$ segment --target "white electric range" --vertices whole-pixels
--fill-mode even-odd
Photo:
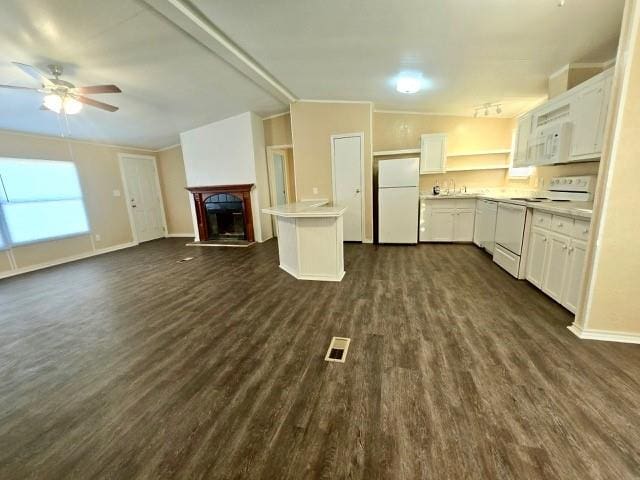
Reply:
[[[528,231],[531,219],[530,209],[525,205],[514,204],[507,201],[498,202],[495,236],[495,247],[493,261],[517,278],[524,278],[526,273],[522,259],[526,257],[526,253],[528,241]],[[514,197],[510,199],[535,203],[550,202],[583,202],[592,200],[596,180],[595,176],[574,176],[570,177],[555,177],[550,181],[549,189],[531,197]]]

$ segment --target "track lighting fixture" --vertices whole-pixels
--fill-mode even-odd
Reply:
[[[501,103],[484,103],[486,104],[479,105],[474,107],[474,118],[477,118],[482,112],[486,118],[488,117],[494,108],[496,115],[500,115],[503,111]]]

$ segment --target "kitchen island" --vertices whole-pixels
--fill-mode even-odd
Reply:
[[[345,273],[343,255],[343,215],[347,207],[333,206],[328,206],[328,200],[315,200],[298,202],[274,207],[264,208],[262,212],[276,217],[280,268],[299,280],[341,281]]]

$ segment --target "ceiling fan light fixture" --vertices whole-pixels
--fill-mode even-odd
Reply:
[[[81,102],[71,97],[66,97],[63,102],[63,108],[65,113],[71,115],[79,113],[82,109],[83,106]]]
[[[63,105],[63,100],[59,95],[55,94],[49,94],[44,97],[43,104],[46,108],[56,113],[60,113]]]

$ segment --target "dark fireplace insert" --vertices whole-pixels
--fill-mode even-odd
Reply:
[[[207,219],[208,237],[209,240],[223,239],[239,239],[246,240],[246,237],[242,198],[230,193],[220,193],[209,196],[204,201]]]
[[[254,233],[252,219],[251,190],[255,186],[252,184],[240,184],[238,185],[226,185],[187,187],[193,197],[198,226],[199,240],[203,242],[212,241],[239,241],[254,242]]]

